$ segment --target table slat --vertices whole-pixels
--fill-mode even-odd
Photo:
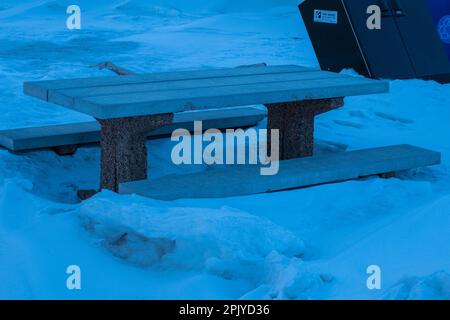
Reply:
[[[48,91],[51,90],[68,89],[115,85],[138,84],[153,82],[170,81],[197,79],[204,79],[218,77],[235,77],[249,75],[256,75],[299,72],[306,72],[320,69],[291,65],[284,65],[280,66],[254,67],[200,70],[192,71],[168,72],[154,73],[119,77],[115,76],[67,79],[27,82],[24,83],[24,90],[25,94],[47,101]]]
[[[69,106],[73,104],[76,99],[99,96],[122,95],[127,94],[156,92],[173,90],[194,89],[200,89],[209,90],[214,87],[235,86],[267,83],[270,87],[273,82],[301,81],[330,78],[342,78],[341,75],[329,72],[313,71],[307,72],[280,74],[243,76],[237,77],[228,77],[188,80],[184,80],[165,82],[159,82],[140,84],[133,84],[84,88],[70,89],[50,90],[48,96],[48,101],[63,106]]]
[[[287,102],[312,99],[322,99],[389,92],[389,83],[353,77],[343,77],[300,81],[293,81],[218,87],[160,91],[161,92],[138,93],[81,98],[75,99],[73,105],[67,107],[92,115],[98,118],[113,118],[166,113],[173,113],[190,110],[209,108],[217,108],[258,104],[263,104]]]

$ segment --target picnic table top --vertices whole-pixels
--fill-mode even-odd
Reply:
[[[116,77],[99,77],[30,82],[24,82],[24,93],[31,96],[87,114],[99,119],[117,118],[168,113],[176,113],[189,110],[199,109],[288,102],[303,100],[332,98],[389,92],[389,82],[374,80],[323,71],[316,69],[292,65],[279,66],[256,67],[156,73]]]

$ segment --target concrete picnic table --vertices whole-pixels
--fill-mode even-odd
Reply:
[[[343,106],[343,97],[388,92],[390,85],[386,82],[322,71],[317,69],[291,65],[276,66],[156,73],[118,77],[102,77],[30,82],[24,82],[24,91],[27,95],[77,111],[87,114],[97,119],[101,125],[101,189],[108,189],[117,192],[121,183],[147,179],[147,151],[145,143],[148,132],[162,127],[171,123],[175,113],[191,110],[223,108],[247,105],[264,104],[268,109],[268,129],[280,129],[280,160],[311,156],[313,151],[314,117],[319,114]]]

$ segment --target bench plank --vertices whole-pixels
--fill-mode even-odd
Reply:
[[[254,67],[204,70],[192,71],[168,72],[155,73],[138,75],[131,75],[124,77],[114,77],[116,76],[67,79],[42,81],[24,82],[24,93],[43,100],[47,100],[49,90],[71,89],[78,88],[85,88],[101,86],[121,85],[130,84],[138,84],[155,82],[197,79],[205,79],[217,77],[234,77],[250,75],[256,75],[299,72],[307,72],[320,69],[316,68],[309,68],[300,66],[288,65],[282,66]]]
[[[19,128],[4,130],[0,131],[0,146],[8,149],[12,151],[21,151],[56,147],[68,145],[79,145],[100,142],[100,124],[96,121],[56,125],[52,125],[39,127]],[[210,128],[215,128],[219,129],[239,127],[246,127],[255,125],[267,116],[267,112],[263,109],[255,107],[239,107],[216,110],[215,109],[180,113],[175,114],[173,124],[149,133],[149,137],[155,137],[169,135],[176,129],[183,128],[193,131],[193,120],[203,120],[203,128],[206,130]]]
[[[128,94],[103,96],[74,99],[74,104],[66,107],[85,113],[100,119],[115,118],[166,113],[175,113],[190,110],[209,108],[219,108],[235,106],[289,102],[304,100],[332,98],[388,92],[390,85],[386,82],[353,77],[343,76],[342,77],[300,81],[274,82],[270,83],[204,88],[172,90],[145,93],[132,93]]]
[[[59,105],[68,106],[73,105],[75,100],[87,97],[102,96],[137,93],[148,93],[157,91],[161,91],[185,89],[197,89],[204,88],[206,91],[213,87],[233,86],[292,81],[302,81],[320,79],[341,78],[341,75],[329,72],[313,71],[308,72],[299,72],[276,74],[271,74],[231,77],[219,77],[203,79],[196,79],[158,82],[154,82],[139,84],[133,84],[106,86],[100,86],[84,88],[68,89],[49,90],[48,96],[48,100]]]
[[[120,194],[136,194],[156,199],[169,201],[184,198],[218,198],[249,195],[253,194],[285,190],[353,179],[379,174],[407,170],[419,167],[439,164],[441,160],[440,153],[408,145],[398,145],[394,146],[355,151],[281,161],[279,173],[273,176],[260,176],[260,166],[229,166],[224,169],[214,169],[199,173],[183,175],[172,175],[152,180],[147,180],[120,184]]]

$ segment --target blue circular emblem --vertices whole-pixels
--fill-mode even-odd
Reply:
[[[450,15],[445,15],[447,16],[442,17],[439,22],[438,25],[438,32],[442,41],[447,44],[450,44]]]

